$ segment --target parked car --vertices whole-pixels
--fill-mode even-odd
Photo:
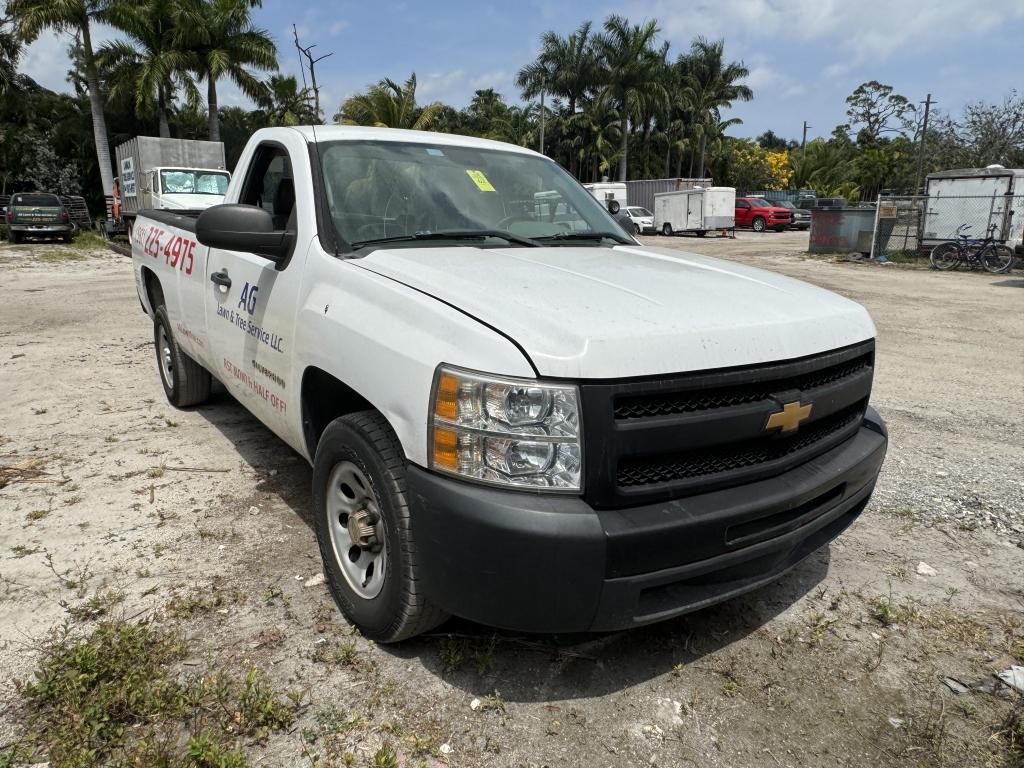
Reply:
[[[628,206],[624,208],[626,214],[629,218],[633,225],[633,233],[637,234],[654,231],[654,217],[652,213],[645,208],[633,206]]]
[[[749,227],[758,232],[764,232],[768,227],[780,232],[787,228],[792,222],[792,217],[790,209],[769,202],[762,198],[754,197],[737,197],[735,207],[735,227]]]
[[[10,242],[16,244],[28,237],[60,238],[67,242],[72,240],[75,227],[71,221],[69,213],[56,194],[35,192],[33,193],[17,193],[12,195],[5,211],[5,220],[9,235]]]
[[[142,210],[133,231],[132,258],[137,292],[154,332],[157,376],[173,406],[195,406],[209,398],[212,377],[312,466],[311,515],[328,586],[342,612],[369,638],[390,643],[427,631],[452,615],[516,631],[561,633],[623,629],[672,618],[760,587],[787,572],[854,523],[870,498],[887,449],[887,429],[870,405],[876,330],[864,308],[832,292],[749,266],[637,243],[617,227],[608,210],[552,160],[522,147],[456,135],[361,127],[263,128],[248,140],[223,204],[200,211]],[[536,189],[533,205],[522,206],[524,189]]]
[[[810,210],[800,208],[792,202],[788,201],[777,201],[776,205],[789,209],[791,214],[792,219],[791,228],[801,230],[808,230],[811,225],[811,214]]]

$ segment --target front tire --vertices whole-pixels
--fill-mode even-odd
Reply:
[[[635,237],[641,234],[641,229],[639,225],[634,223],[633,228]]]
[[[961,261],[961,254],[958,245],[952,242],[945,242],[934,247],[930,252],[929,259],[932,267],[941,271],[946,271],[957,268]]]
[[[317,444],[313,474],[314,527],[321,553],[326,580],[336,604],[348,620],[368,638],[385,643],[398,642],[431,629],[446,620],[449,615],[429,602],[422,591],[418,554],[407,497],[406,462],[400,443],[384,417],[376,411],[363,411],[340,417],[329,424]]]
[[[754,218],[752,222],[752,227],[753,231],[761,233],[765,231],[766,226],[766,222],[764,218],[759,216]]]
[[[211,386],[211,376],[208,371],[182,351],[173,336],[169,319],[165,305],[159,304],[154,313],[154,338],[159,375],[168,401],[173,405],[180,408],[200,404],[208,399]]]
[[[672,236],[673,232],[672,226],[669,222],[665,222],[662,227],[662,235],[667,237]]]
[[[985,252],[982,257],[982,262],[985,269],[991,273],[998,274],[1008,272],[1014,261],[1014,255],[1012,250],[1006,246],[1002,245],[994,245]]]

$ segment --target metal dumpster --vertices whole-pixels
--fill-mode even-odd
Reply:
[[[854,252],[869,252],[875,220],[875,208],[813,208],[809,241],[809,251],[813,253]]]

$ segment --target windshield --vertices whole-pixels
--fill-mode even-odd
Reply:
[[[553,161],[535,155],[473,147],[375,141],[347,141],[324,143],[320,152],[328,206],[336,232],[346,244],[364,244],[371,241],[434,234],[433,239],[418,238],[412,242],[419,248],[444,243],[437,233],[467,231],[507,232],[520,238],[555,238],[569,242],[565,235],[612,232],[622,238],[622,231],[601,204]],[[588,244],[583,239],[572,244]]]
[[[45,194],[15,194],[11,203],[14,206],[47,206],[54,207],[62,205],[56,195]]]
[[[777,206],[784,207],[791,210],[797,210],[796,206],[792,202],[788,201],[779,201],[774,204]]]
[[[178,169],[160,171],[161,187],[164,194],[206,194],[222,196],[226,194],[230,175],[226,173]]]
[[[647,209],[639,207],[632,207],[627,210],[631,216],[640,217],[650,217],[653,215]]]
[[[764,208],[773,207],[768,202],[763,199],[754,198],[750,200],[752,206],[760,208]]]

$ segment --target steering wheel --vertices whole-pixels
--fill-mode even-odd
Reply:
[[[495,224],[495,229],[509,229],[506,225],[517,222],[534,222],[534,219],[521,213],[515,213],[517,214],[512,214],[503,218]]]

